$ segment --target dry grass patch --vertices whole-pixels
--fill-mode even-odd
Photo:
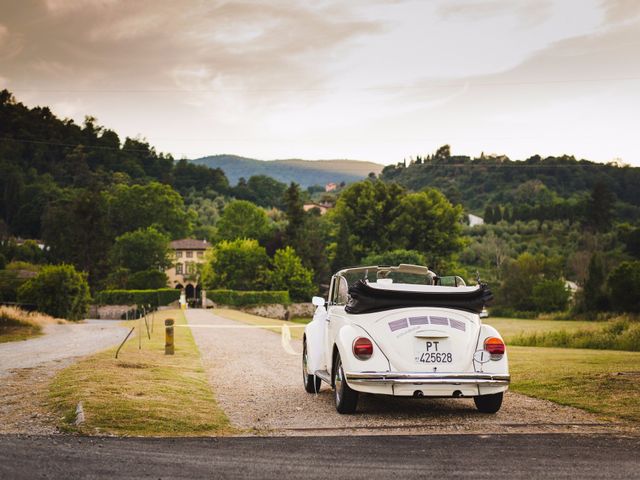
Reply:
[[[200,356],[190,330],[185,328],[175,329],[175,355],[164,355],[164,319],[173,317],[178,325],[186,323],[183,313],[178,310],[155,313],[154,331],[149,341],[144,322],[140,322],[142,329],[142,349],[138,349],[137,329],[120,352],[118,360],[114,358],[115,348],[93,356],[66,369],[56,376],[50,388],[50,398],[54,407],[63,417],[61,427],[65,430],[88,434],[106,434],[148,436],[188,436],[219,435],[232,433],[228,419],[218,406],[201,363]],[[79,426],[74,426],[76,406],[81,400],[84,408],[85,422]],[[139,326],[138,321],[129,321],[129,326]]]
[[[15,341],[25,340],[42,334],[43,326],[50,324],[58,324],[67,323],[66,320],[54,318],[38,312],[28,312],[15,307],[5,306],[0,306],[0,343]]]
[[[549,332],[564,330],[569,332],[581,329],[594,329],[599,327],[607,322],[559,320],[524,319],[495,317],[482,319],[483,324],[490,325],[497,329],[508,344],[513,339],[522,335],[541,334]]]

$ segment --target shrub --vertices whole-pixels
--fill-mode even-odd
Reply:
[[[150,305],[153,307],[167,305],[179,299],[181,291],[178,289],[162,288],[164,289],[140,290],[106,290],[96,294],[96,302],[101,305]]]
[[[207,298],[218,304],[237,306],[249,306],[265,304],[290,304],[289,291],[239,291],[233,290],[219,289],[217,290],[209,290],[206,292]]]
[[[76,320],[82,319],[87,310],[91,299],[86,274],[77,271],[73,265],[53,265],[43,267],[37,275],[19,287],[18,292],[18,302],[35,304],[39,312],[43,312],[55,317]]]
[[[41,267],[21,261],[19,262],[11,262],[5,266],[5,270],[0,270],[0,301],[9,302],[17,302],[17,293],[20,286],[36,275],[40,268]]]

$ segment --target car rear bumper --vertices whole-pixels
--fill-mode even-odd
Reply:
[[[509,385],[510,381],[510,375],[506,374],[476,373],[440,373],[418,372],[345,372],[346,379],[348,384],[356,386],[361,385],[436,385],[463,386],[492,387],[505,387]]]

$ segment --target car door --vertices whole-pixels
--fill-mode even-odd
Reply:
[[[348,284],[345,278],[341,276],[333,276],[331,284],[330,297],[326,325],[325,337],[326,341],[325,348],[325,357],[327,365],[327,371],[331,372],[332,366],[331,364],[334,344],[336,335],[344,322],[345,308],[348,298]]]

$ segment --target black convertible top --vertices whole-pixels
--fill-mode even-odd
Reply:
[[[344,311],[350,314],[356,314],[371,313],[393,309],[413,307],[437,307],[461,310],[479,314],[484,307],[492,301],[493,295],[486,284],[481,283],[477,289],[472,291],[448,292],[420,292],[380,289],[369,286],[365,281],[359,280],[348,287],[349,299]]]

